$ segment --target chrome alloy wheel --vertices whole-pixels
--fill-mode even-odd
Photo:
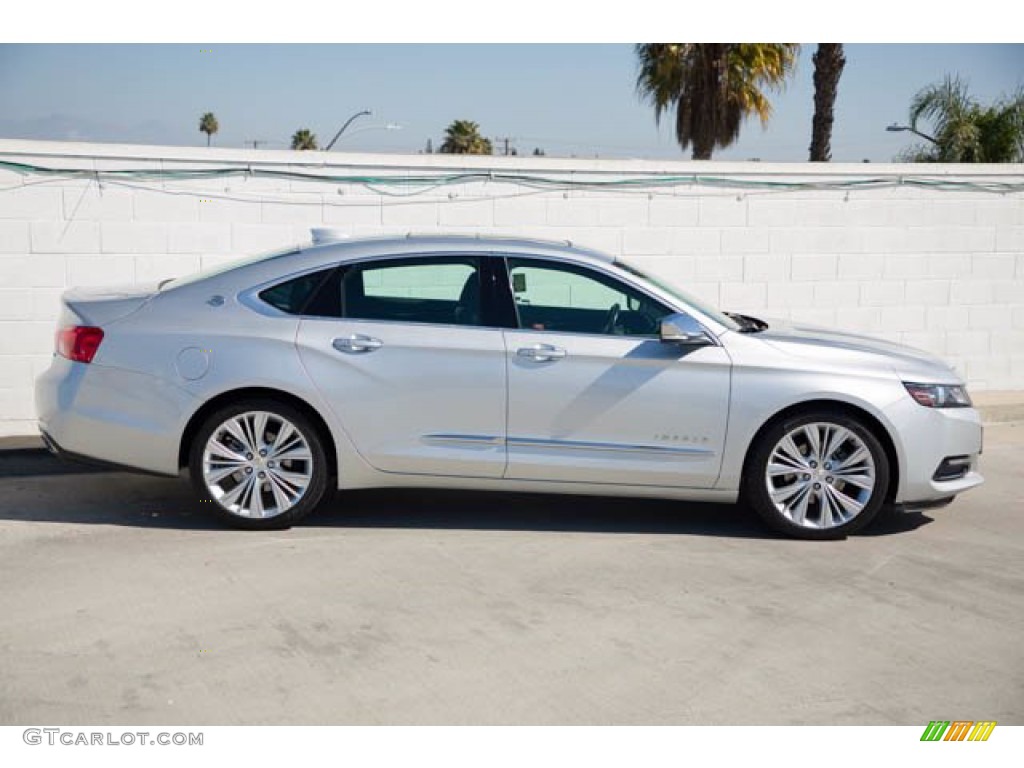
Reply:
[[[876,468],[870,449],[856,433],[840,425],[826,422],[815,422],[798,426],[786,433],[771,451],[765,474],[768,494],[775,507],[785,518],[802,527],[825,530],[844,525],[860,514],[872,497],[876,483]]]
[[[292,423],[278,414],[264,411],[251,411],[229,417],[214,430],[205,444],[202,460],[202,472],[205,485],[214,501],[230,513],[249,518],[272,518],[284,513],[299,503],[311,482],[313,473],[313,456],[306,436]]]

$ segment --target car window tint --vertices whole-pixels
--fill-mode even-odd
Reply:
[[[354,266],[347,271],[342,284],[343,315],[347,318],[442,324],[479,325],[481,318],[481,299],[479,267],[477,258],[446,257],[442,258],[388,261]]]
[[[263,290],[259,295],[262,300],[280,310],[292,314],[302,314],[306,305],[313,293],[331,270],[322,270],[307,275],[303,275]]]
[[[613,278],[582,267],[557,264],[553,262],[511,259],[509,263],[509,276],[520,328],[536,330],[600,334],[657,337],[661,318],[672,312],[659,302]]]

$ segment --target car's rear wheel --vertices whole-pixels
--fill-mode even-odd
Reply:
[[[885,450],[870,429],[856,419],[841,412],[822,410],[802,414],[779,421],[761,435],[748,460],[743,481],[743,498],[770,527],[788,535],[808,539],[836,539],[854,533],[870,523],[882,510],[889,484],[890,472]]]
[[[194,489],[202,501],[232,526],[256,530],[285,528],[296,522],[313,510],[324,498],[328,485],[329,472],[326,453],[317,430],[301,412],[291,406],[272,400],[250,400],[229,405],[211,414],[199,430],[190,450],[190,474]]]

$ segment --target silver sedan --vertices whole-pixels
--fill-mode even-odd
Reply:
[[[977,469],[983,430],[962,381],[948,365],[925,353],[877,339],[720,312],[625,262],[572,245],[525,240],[412,236],[364,240],[331,240],[227,266],[217,272],[124,289],[82,289],[65,292],[52,365],[36,382],[39,428],[52,451],[169,476],[188,468],[197,496],[229,523],[246,528],[280,528],[294,523],[342,488],[437,487],[656,497],[746,504],[774,529],[803,538],[837,538],[861,529],[886,508],[940,505],[983,481]]]

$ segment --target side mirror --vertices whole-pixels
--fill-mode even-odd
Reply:
[[[660,338],[662,342],[690,345],[705,345],[714,343],[707,331],[689,315],[680,313],[670,315],[662,319],[660,327]]]

